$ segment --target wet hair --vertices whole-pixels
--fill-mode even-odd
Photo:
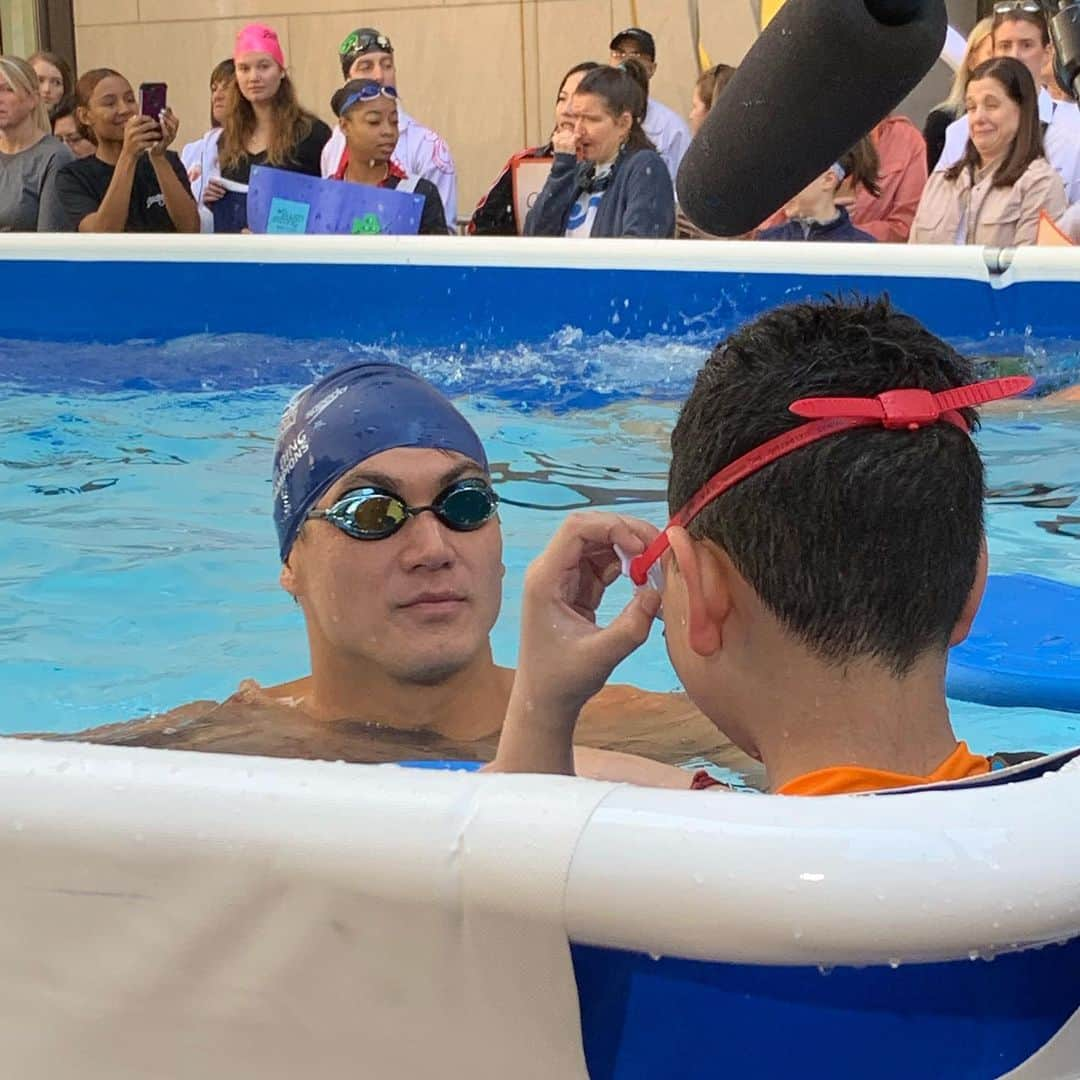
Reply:
[[[852,179],[855,186],[863,188],[876,199],[881,193],[879,182],[880,166],[880,157],[871,136],[867,135],[862,138],[851,148],[839,158],[838,162]]]
[[[690,534],[722,548],[780,624],[818,658],[839,667],[869,657],[902,677],[924,653],[944,651],[975,583],[983,533],[984,470],[974,440],[948,423],[937,423],[913,432],[868,428],[831,436],[769,464],[709,504],[689,525]],[[668,498],[672,514],[718,471],[767,440],[805,423],[787,408],[796,399],[819,396],[873,396],[891,389],[920,388],[938,392],[973,381],[972,363],[883,298],[872,300],[809,302],[780,307],[747,324],[718,346],[700,372],[672,435]],[[974,410],[962,410],[969,425],[978,423]]]
[[[968,87],[977,80],[992,78],[1000,84],[1009,98],[1020,107],[1020,119],[1018,129],[1008,152],[995,172],[992,187],[1010,187],[1020,179],[1033,161],[1046,155],[1038,110],[1037,87],[1027,66],[1012,57],[999,57],[983,62],[973,72]],[[945,175],[949,181],[955,181],[967,168],[974,172],[982,162],[979,153],[969,136],[964,154],[956,164],[946,170]]]
[[[574,66],[567,71],[560,82],[556,95],[556,103],[566,84],[573,75],[581,73],[587,73],[605,66],[595,61],[585,61]]]
[[[40,95],[38,76],[28,62],[17,57],[4,55],[0,59],[0,78],[4,79],[14,90],[35,99],[35,105],[30,115],[37,130],[44,134],[52,134],[48,111]]]
[[[91,100],[98,85],[107,78],[114,77],[128,81],[121,73],[113,69],[105,68],[98,68],[86,72],[81,76],[76,85],[75,95],[77,108],[75,114],[76,122],[83,137],[97,144],[97,140],[93,131],[82,119],[79,114],[79,109],[89,109]]]
[[[209,84],[211,92],[219,85],[226,85],[235,80],[236,67],[234,58],[227,58],[216,65],[211,74]],[[212,105],[210,118],[211,128],[219,128],[223,126],[213,117],[213,108]]]
[[[706,70],[699,76],[695,87],[698,94],[707,111],[711,109],[715,101],[737,71],[737,67],[720,63]]]
[[[27,63],[32,67],[35,60],[43,60],[58,70],[61,74],[64,96],[74,93],[76,83],[75,76],[72,66],[67,60],[55,53],[50,51],[39,50],[27,59]]]
[[[1047,19],[1043,11],[1029,11],[1018,8],[1011,8],[993,16],[992,30],[994,34],[1006,21],[1022,21],[1027,22],[1039,29],[1043,47],[1050,44],[1050,34]]]
[[[278,89],[271,103],[273,112],[272,132],[267,148],[266,164],[273,167],[281,167],[290,161],[293,151],[312,131],[316,118],[300,105],[295,88],[288,73],[283,71]],[[219,143],[219,162],[223,170],[236,169],[248,158],[246,144],[256,125],[254,108],[241,92],[238,80],[234,79],[228,90],[226,114]]]
[[[626,143],[629,150],[656,149],[642,127],[647,112],[649,79],[645,67],[637,60],[629,58],[616,67],[602,66],[588,72],[578,85],[576,94],[592,94],[600,98],[609,114],[616,119],[628,111],[633,119]]]

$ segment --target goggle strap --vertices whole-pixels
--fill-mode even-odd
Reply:
[[[667,527],[688,525],[703,508],[726,491],[762,468],[802,447],[835,434],[856,428],[876,425],[879,421],[871,418],[833,417],[814,421],[799,426],[767,441],[718,472],[670,520]],[[648,579],[648,569],[669,547],[666,528],[644,552],[632,561],[629,573],[634,584],[642,587]]]
[[[642,586],[646,583],[649,569],[669,547],[667,528],[687,525],[712,501],[744,479],[795,450],[835,434],[861,427],[881,425],[887,428],[913,430],[940,421],[948,422],[968,434],[968,425],[957,410],[1011,397],[1030,389],[1036,381],[1031,376],[1007,376],[935,393],[918,389],[893,390],[870,398],[810,398],[797,400],[789,407],[791,412],[811,421],[767,441],[730,464],[715,475],[671,518],[666,528],[630,566],[630,576],[635,585]]]

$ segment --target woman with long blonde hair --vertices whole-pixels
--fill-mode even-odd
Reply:
[[[52,135],[47,111],[40,93],[37,74],[27,62],[16,57],[0,56],[0,232],[17,231],[56,231],[63,227],[62,215],[47,209],[56,205],[52,195],[58,170],[74,157],[63,142]]]
[[[964,114],[967,87],[974,69],[993,56],[993,16],[988,16],[977,23],[969,35],[963,59],[956,71],[948,97],[928,114],[923,130],[927,151],[927,169],[932,172],[937,164],[945,145],[946,130],[950,124]]]
[[[321,176],[321,153],[331,134],[330,127],[300,105],[294,85],[286,69],[285,57],[276,32],[268,26],[252,23],[238,33],[234,52],[236,79],[230,86],[217,146],[220,175],[207,181],[202,201],[209,206],[222,198],[229,189],[224,181],[237,186],[248,185],[253,166],[262,165],[317,177]]]

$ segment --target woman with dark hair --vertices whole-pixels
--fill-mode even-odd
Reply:
[[[248,185],[252,166],[263,165],[317,177],[321,176],[320,155],[331,134],[329,127],[299,104],[294,86],[286,70],[285,58],[276,31],[262,24],[252,24],[239,31],[234,51],[236,78],[228,89],[217,147],[221,178],[237,185]],[[202,202],[210,205],[224,197],[228,188],[216,176],[206,180]]]
[[[448,235],[448,229],[440,194],[433,183],[421,177],[410,177],[392,160],[399,137],[398,96],[395,88],[371,79],[351,80],[333,95],[331,106],[345,136],[346,146],[337,170],[332,179],[422,195],[425,200],[418,231],[422,235]]]
[[[557,131],[553,137],[554,161],[550,175],[526,219],[524,235],[582,237],[672,237],[675,225],[675,206],[670,175],[664,162],[642,129],[648,101],[648,76],[641,64],[630,58],[617,67],[602,67],[586,73],[572,97],[571,109],[575,121],[573,131]]]
[[[482,197],[469,223],[468,233],[472,235],[518,235],[523,231],[524,221],[519,221],[515,206],[514,185],[519,163],[526,160],[550,158],[554,154],[552,139],[546,143],[520,151],[511,157],[486,195]],[[555,104],[555,120],[552,138],[560,131],[573,131],[574,122],[570,110],[571,100],[584,75],[602,66],[594,61],[586,61],[573,66],[564,76],[559,86]]]
[[[731,80],[738,68],[722,63],[713,66],[702,73],[697,80],[692,98],[692,103],[688,118],[691,135],[696,135],[718,96]]]
[[[919,205],[909,238],[912,243],[975,244],[1002,247],[1035,244],[1041,211],[1056,221],[1065,211],[1067,204],[1062,178],[1045,158],[1035,83],[1026,65],[1006,56],[985,61],[973,71],[965,99],[970,132],[964,155],[954,166],[931,176]]]
[[[29,58],[28,62],[35,72],[37,77],[42,100],[51,118],[52,112],[65,96],[75,94],[75,77],[71,65],[62,57],[55,53],[46,51],[38,51]]]
[[[78,122],[77,116],[78,102],[73,94],[64,97],[52,111],[51,124],[53,135],[64,143],[76,158],[83,158],[91,156],[96,152],[96,147],[84,128]]]
[[[96,143],[96,154],[66,164],[57,175],[55,196],[65,216],[68,230],[83,232],[199,232],[199,216],[180,157],[168,149],[176,137],[180,122],[168,108],[157,119],[140,114],[134,91],[126,78],[112,69],[95,69],[83,75],[76,87],[77,121]]]

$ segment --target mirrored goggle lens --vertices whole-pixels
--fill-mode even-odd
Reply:
[[[388,535],[402,526],[407,518],[406,508],[399,500],[389,495],[374,494],[361,497],[352,501],[343,508],[343,513],[351,529],[363,536],[377,537]]]
[[[493,490],[486,487],[462,487],[449,492],[439,503],[440,516],[453,528],[461,530],[469,530],[479,528],[495,514],[498,500]]]

